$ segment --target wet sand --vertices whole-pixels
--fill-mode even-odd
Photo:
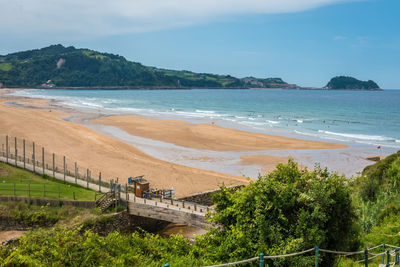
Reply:
[[[47,150],[77,162],[82,167],[91,169],[94,177],[101,170],[103,181],[118,178],[125,184],[127,177],[145,174],[153,188],[174,188],[177,197],[185,196],[200,192],[218,188],[223,183],[228,186],[248,183],[248,179],[239,174],[247,175],[242,166],[250,166],[262,174],[271,171],[278,162],[287,162],[287,151],[335,151],[346,150],[347,145],[298,139],[238,130],[205,123],[195,124],[183,121],[150,118],[134,116],[104,116],[100,113],[84,113],[70,108],[60,107],[50,100],[4,97],[0,102],[0,134],[33,140],[40,146],[44,146]],[[152,150],[146,150],[142,143],[151,140],[163,144],[163,153],[175,150],[173,157],[162,157],[159,146],[153,146]],[[115,128],[114,133],[120,131],[119,136],[101,130],[107,127]],[[129,142],[120,135],[136,138],[136,142]],[[188,149],[184,154],[180,148]],[[262,152],[269,150],[268,156]],[[250,176],[256,178],[257,172]],[[253,155],[246,154],[249,150]],[[176,155],[181,158],[176,161]]]
[[[211,124],[195,124],[183,121],[148,118],[136,116],[109,116],[93,120],[93,122],[117,127],[133,135],[152,139],[174,144],[180,146],[198,149],[202,149],[218,151],[233,151],[256,150],[289,149],[340,149],[348,147],[342,144],[323,142],[304,140],[244,131],[235,129],[227,128]]]
[[[274,170],[277,163],[287,163],[289,159],[289,157],[282,157],[263,155],[245,155],[240,157],[241,159],[241,164],[248,165],[256,165],[260,166],[259,171],[260,174],[262,175],[266,173],[268,173]]]
[[[64,155],[69,159],[78,162],[79,166],[91,169],[94,177],[101,171],[103,180],[120,178],[119,182],[126,183],[128,177],[145,174],[153,188],[175,188],[176,197],[181,197],[217,188],[223,184],[230,185],[247,184],[248,180],[243,177],[188,167],[160,160],[149,156],[133,146],[99,133],[84,126],[60,119],[72,115],[58,111],[51,106],[43,110],[43,106],[38,109],[30,108],[36,100],[23,100],[25,108],[6,105],[3,98],[0,102],[0,134],[13,136],[35,141],[38,147],[42,146],[58,155]],[[7,99],[7,101],[21,101],[17,99]]]

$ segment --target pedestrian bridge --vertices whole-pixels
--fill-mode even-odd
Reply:
[[[210,207],[171,199],[148,199],[136,197],[134,194],[128,192],[128,185],[119,185],[120,190],[117,199],[127,204],[127,209],[129,214],[144,217],[197,227],[204,228],[211,226],[205,220],[206,214],[210,209]],[[75,173],[72,177],[71,172],[66,171],[65,166],[63,170],[59,170],[53,166],[46,164],[39,162],[34,163],[25,161],[25,157],[16,157],[10,153],[0,153],[0,161],[24,169],[28,170],[40,175],[47,175],[56,179],[79,185],[100,192],[105,193],[110,192],[111,182],[101,181],[101,174],[98,180],[95,180],[89,176],[89,178],[85,177],[80,177]]]

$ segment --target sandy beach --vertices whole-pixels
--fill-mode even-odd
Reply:
[[[94,122],[102,124],[115,126],[133,135],[162,141],[185,147],[218,151],[264,150],[279,149],[336,149],[345,148],[348,146],[342,144],[323,142],[310,141],[265,134],[250,132],[234,129],[226,128],[211,124],[194,124],[183,121],[149,118],[134,116],[108,116],[94,120]]]
[[[117,177],[125,184],[127,177],[145,174],[153,188],[174,188],[177,198],[204,191],[215,189],[224,184],[228,186],[248,183],[249,179],[241,176],[189,167],[161,160],[146,154],[136,147],[83,126],[64,119],[80,113],[73,110],[65,110],[49,105],[49,100],[7,98],[3,98],[0,102],[0,134],[33,140],[50,151],[78,162],[80,166],[91,169],[94,173],[102,171],[103,180],[115,179]],[[332,143],[311,141],[249,132],[221,127],[216,125],[200,124],[193,124],[181,121],[161,119],[156,119],[133,116],[109,116],[93,120],[96,124],[113,125],[133,135],[161,141],[185,147],[222,151],[254,150],[273,149],[336,149],[345,148],[345,145]],[[257,156],[242,157],[243,164],[256,164],[262,166],[263,170],[272,170],[277,162],[287,162],[287,157],[278,157],[261,155]],[[200,157],[199,161],[208,160]]]

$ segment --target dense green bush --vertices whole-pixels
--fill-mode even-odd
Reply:
[[[301,171],[295,162],[289,160],[289,164],[278,164],[276,170],[254,182],[233,194],[228,190],[224,189],[213,197],[217,213],[210,219],[223,227],[214,229],[208,234],[208,246],[213,248],[213,253],[216,259],[226,262],[231,259],[241,259],[251,257],[261,252],[271,255],[296,252],[311,248],[317,244],[324,248],[340,250],[356,248],[355,214],[351,201],[350,192],[345,179],[318,167],[312,171]],[[273,265],[286,266],[312,266],[313,257],[302,257],[275,261]],[[329,266],[334,261],[325,257],[323,266]]]
[[[57,229],[51,232],[44,230],[37,230],[20,239],[16,250],[11,246],[0,248],[0,261],[6,266],[117,266],[162,266],[167,262],[174,266],[199,266],[211,263],[203,258],[196,247],[191,245],[187,240],[180,236],[174,236],[170,238],[160,238],[158,235],[134,233],[131,235],[122,235],[117,232],[112,233],[104,237],[98,235],[90,231],[80,234],[80,228],[73,230],[69,230]]]

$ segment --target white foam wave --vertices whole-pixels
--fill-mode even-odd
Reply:
[[[266,120],[267,123],[272,124],[278,124],[281,122],[270,120]]]
[[[339,133],[321,130],[318,130],[318,132],[330,135],[334,135],[348,138],[355,139],[363,140],[380,141],[394,141],[394,139],[392,138],[387,137],[383,136],[375,135],[355,134]]]
[[[295,120],[299,123],[303,123],[303,120],[299,119]]]
[[[195,110],[198,114],[199,113],[214,114],[215,112],[216,111],[207,110],[203,110],[197,109]]]

